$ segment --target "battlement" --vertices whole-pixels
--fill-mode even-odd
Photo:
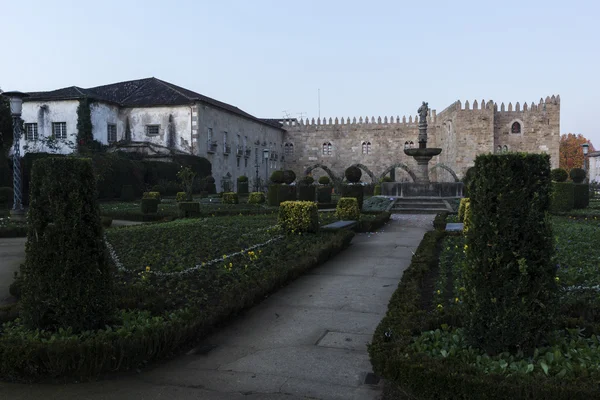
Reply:
[[[288,120],[282,121],[283,127],[288,129],[299,128],[337,126],[352,126],[375,125],[417,126],[418,126],[419,118],[417,114],[415,117],[409,115],[408,120],[406,116],[386,117],[369,117],[349,118],[322,118],[301,120]],[[436,116],[436,110],[430,110],[428,118],[428,123],[431,123],[435,122]]]
[[[521,108],[520,102],[516,102],[514,108],[512,102],[509,102],[506,108],[504,103],[499,104],[490,100],[487,102],[483,99],[480,104],[475,99],[471,106],[468,100],[464,105],[464,108],[460,100],[456,102],[445,110],[443,111],[449,110],[452,106],[456,110],[485,110],[492,109],[496,112],[516,112],[539,111],[545,110],[546,105],[560,105],[560,95],[553,95],[551,96],[547,96],[545,100],[542,97],[537,105],[533,101],[529,106],[526,101]]]

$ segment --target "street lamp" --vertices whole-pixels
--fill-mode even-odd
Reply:
[[[267,183],[269,178],[268,177],[268,165],[269,157],[270,153],[268,148],[265,148],[263,151],[263,156],[265,163],[265,183]]]
[[[24,215],[24,211],[22,203],[21,183],[20,152],[21,126],[20,122],[21,118],[23,99],[29,96],[28,94],[16,91],[4,92],[2,94],[9,99],[11,112],[12,116],[14,149],[13,154],[13,206],[11,214],[15,220],[23,219]]]
[[[586,159],[588,152],[589,148],[589,144],[587,143],[583,143],[581,146],[583,150],[584,159],[583,164],[583,168],[586,174],[586,181],[587,179],[587,166]]]

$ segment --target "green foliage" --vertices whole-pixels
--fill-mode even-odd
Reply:
[[[182,167],[177,174],[177,177],[181,182],[184,187],[186,193],[188,198],[192,197],[194,181],[196,176],[196,173],[192,171],[191,167]]]
[[[464,206],[463,216],[463,231],[465,234],[468,233],[472,223],[472,215],[473,217],[471,206],[471,202],[467,201]]]
[[[186,192],[178,192],[176,195],[176,202],[179,203],[192,200],[188,195]]]
[[[135,191],[132,185],[123,185],[122,188],[120,197],[122,201],[126,201],[126,202],[135,200]]]
[[[224,194],[223,192],[222,202],[225,204],[238,204],[239,202],[238,194],[234,192],[225,192]]]
[[[237,190],[238,194],[248,194],[249,190],[249,184],[247,180],[245,181],[238,181],[237,186]]]
[[[161,194],[158,192],[144,192],[142,198],[143,199],[156,199],[160,204],[161,198]]]
[[[260,192],[253,192],[249,194],[248,203],[251,204],[261,204],[265,203],[265,198],[264,193]]]
[[[564,182],[568,179],[569,175],[565,169],[561,168],[556,168],[551,170],[551,177],[552,181],[557,182]]]
[[[362,173],[361,169],[356,166],[349,166],[345,171],[345,176],[348,181],[348,182],[355,183],[359,182],[361,178],[362,174]]]
[[[125,130],[124,141],[127,142],[131,142],[131,131],[129,117],[127,117],[126,120],[125,126]]]
[[[108,228],[112,225],[113,219],[109,217],[103,216],[101,216],[101,224],[103,228]]]
[[[284,171],[278,170],[275,171],[274,170],[270,177],[270,181],[275,184],[280,184],[284,183]]]
[[[280,203],[286,201],[296,201],[297,199],[297,186],[284,185],[280,185],[279,188],[278,202]]]
[[[315,201],[316,191],[316,187],[313,185],[299,185],[297,190],[298,192],[298,196],[300,201],[309,201],[313,202]]]
[[[474,163],[478,172],[469,186],[471,219],[467,233],[467,260],[464,270],[467,294],[465,304],[469,318],[466,324],[466,331],[471,343],[483,349],[490,354],[518,348],[525,350],[535,347],[552,326],[557,290],[552,259],[554,250],[551,226],[547,216],[551,197],[549,156],[545,154],[514,153],[502,155],[479,155]]]
[[[12,188],[10,187],[0,187],[0,210],[1,208],[5,208],[7,209],[12,207],[14,198],[14,193]]]
[[[206,177],[211,175],[212,168],[211,164],[209,160],[203,157],[199,157],[194,155],[181,154],[171,155],[174,164],[184,167],[189,167],[196,175],[196,179],[202,179]],[[174,181],[176,179],[170,179]]]
[[[243,182],[248,182],[248,177],[244,175],[242,175],[238,177],[237,180],[238,183]]]
[[[114,312],[112,289],[112,276],[102,235],[102,229],[96,195],[96,185],[90,159],[68,158],[48,158],[36,161],[33,167],[30,205],[28,215],[29,232],[26,247],[26,261],[22,271],[25,277],[21,302],[23,322],[30,328],[55,331],[61,328],[70,328],[75,332],[99,328],[108,323]]]
[[[311,185],[313,184],[315,180],[314,179],[311,175],[307,175],[301,179],[299,183],[303,185]]]
[[[331,203],[332,199],[332,188],[329,186],[322,186],[317,188],[317,201],[320,203]]]
[[[318,180],[318,183],[322,185],[329,185],[331,181],[332,180],[328,177],[330,176],[323,175],[325,176],[321,176]]]
[[[357,199],[358,203],[359,210],[363,210],[362,209],[364,198],[364,189],[362,185],[358,184],[342,185],[341,192],[342,197],[353,197]]]
[[[376,186],[375,184],[374,191],[374,195],[377,196],[381,195],[381,185],[377,184]]]
[[[211,184],[211,183],[214,184],[215,182],[215,178],[211,175],[205,178],[206,183]]]
[[[269,206],[279,206],[280,202],[279,197],[280,187],[283,185],[277,184],[270,184],[268,187],[267,197],[267,201]]]
[[[463,192],[465,197],[469,197],[469,187],[470,183],[474,178],[476,174],[476,170],[475,167],[469,167],[466,171],[462,179],[464,186]]]
[[[319,224],[317,207],[315,203],[311,201],[285,201],[280,204],[278,219],[278,223],[287,234],[304,233],[314,233],[318,231]]]
[[[93,128],[91,118],[91,101],[87,97],[78,101],[79,103],[77,110],[77,149],[79,153],[84,153],[92,151],[100,151],[102,148],[102,144],[94,139],[93,134]]]
[[[389,176],[385,176],[379,181],[382,183],[388,183],[393,182],[393,179]]]
[[[141,212],[144,214],[157,213],[158,209],[158,205],[160,202],[160,200],[156,198],[152,197],[146,197],[148,198],[143,198],[141,201]]]
[[[196,218],[201,216],[200,208],[200,202],[184,201],[180,201],[179,204],[179,215],[184,218]]]
[[[296,175],[294,171],[290,170],[284,170],[283,173],[283,183],[288,184],[288,185],[292,183],[296,180]]]
[[[336,211],[336,217],[340,220],[353,220],[360,221],[360,210],[358,206],[358,202],[356,198],[351,198],[343,197],[338,200]]]
[[[441,212],[435,216],[433,223],[434,229],[442,231],[444,231],[446,227],[446,221],[448,216],[448,212]]]
[[[590,194],[589,184],[573,183],[573,191],[574,199],[573,208],[578,209],[584,209],[589,206]]]
[[[569,175],[571,179],[574,183],[581,183],[585,180],[586,176],[586,171],[581,168],[574,168],[570,171]]]
[[[574,184],[567,182],[552,182],[552,191],[551,204],[550,209],[552,213],[565,212],[569,211],[574,208]]]
[[[464,222],[465,216],[465,212],[468,202],[469,204],[470,199],[466,197],[465,198],[461,198],[460,201],[458,211],[458,219],[460,222]]]
[[[5,157],[8,153],[13,144],[13,132],[12,115],[10,109],[10,105],[9,101],[7,97],[1,95],[2,91],[0,89],[0,163],[4,164]],[[3,164],[0,168],[4,166]]]

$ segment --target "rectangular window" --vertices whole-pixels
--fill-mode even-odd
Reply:
[[[237,167],[240,168],[240,158],[237,158]]]
[[[228,133],[229,132],[225,131],[223,133],[223,143],[226,147],[227,143],[227,139]]]
[[[248,158],[244,158],[245,162],[245,166],[247,169],[248,165]]]
[[[213,138],[213,129],[211,128],[207,128],[207,140],[209,143],[212,142]]]
[[[54,122],[52,125],[52,133],[55,139],[67,139],[66,122]]]
[[[149,136],[158,136],[160,131],[160,125],[146,125],[146,135]]]
[[[108,143],[112,143],[117,141],[117,128],[116,124],[108,124],[107,127],[107,139]]]
[[[26,140],[31,140],[29,141],[37,140],[38,138],[38,128],[37,123],[26,123],[25,126]]]

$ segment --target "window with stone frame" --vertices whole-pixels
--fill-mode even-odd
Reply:
[[[370,154],[371,152],[371,142],[362,142],[362,154]]]
[[[117,141],[117,125],[115,124],[108,124],[107,127],[107,142],[109,143],[113,143]]]
[[[518,122],[514,122],[511,126],[511,133],[514,134],[521,134],[521,124]]]
[[[323,142],[323,147],[322,151],[323,155],[331,155],[332,153],[332,144],[329,142],[325,142],[324,144]]]
[[[146,125],[146,135],[149,136],[158,136],[160,132],[160,125]]]
[[[66,122],[56,122],[52,123],[52,133],[54,138],[57,139],[66,139],[67,137]]]
[[[284,154],[287,156],[293,156],[294,150],[294,145],[291,143],[286,143],[284,146]]]
[[[36,123],[26,123],[25,126],[25,139],[31,141],[39,140],[38,139],[38,124]]]

